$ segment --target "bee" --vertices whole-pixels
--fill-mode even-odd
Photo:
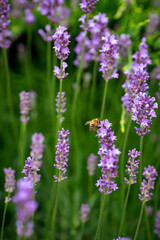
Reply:
[[[90,121],[88,121],[84,124],[86,125],[89,124],[90,133],[91,131],[92,133],[95,129],[96,128],[97,128],[101,122],[100,118],[96,118]]]

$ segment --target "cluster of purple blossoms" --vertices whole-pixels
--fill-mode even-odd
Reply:
[[[116,239],[112,239],[115,240],[131,240],[131,238],[125,237],[119,237]]]
[[[30,146],[31,150],[30,156],[34,158],[35,161],[42,159],[43,155],[44,147],[45,147],[43,143],[44,141],[44,137],[42,133],[34,133],[32,136],[32,145]]]
[[[67,170],[66,169],[68,165],[67,166],[69,151],[69,146],[68,142],[69,140],[68,138],[69,134],[69,130],[64,131],[63,127],[61,131],[58,131],[59,135],[58,140],[58,144],[56,146],[56,156],[55,161],[56,159],[56,164],[53,166],[59,170],[59,177],[55,176],[54,177],[57,182],[59,182],[68,178],[65,176],[64,176]]]
[[[38,9],[41,13],[42,15],[46,15],[49,20],[54,23],[58,24],[63,18],[67,18],[69,16],[69,12],[68,8],[64,7],[63,8],[64,0],[41,0],[39,5]]]
[[[30,118],[28,116],[30,108],[30,93],[28,92],[22,91],[20,94],[20,115],[21,113],[20,120],[21,122],[26,123],[28,122]]]
[[[42,164],[42,161],[34,161],[34,158],[28,157],[26,161],[25,160],[25,165],[23,171],[21,172],[25,174],[25,178],[24,179],[29,182],[32,187],[35,186],[33,185],[40,181],[40,177],[42,176],[36,173],[39,171]]]
[[[81,205],[80,214],[81,214],[80,218],[83,223],[87,222],[88,221],[88,217],[90,210],[90,209],[88,204],[83,204]]]
[[[108,30],[108,32],[105,34],[106,35],[102,37],[103,43],[102,47],[100,51],[101,52],[100,57],[100,66],[101,66],[99,71],[103,72],[102,73],[103,78],[107,81],[108,81],[113,78],[118,78],[117,69],[115,69],[117,65],[117,59],[119,58],[119,54],[117,53],[118,47],[118,41],[115,36],[116,35],[111,35]]]
[[[36,6],[36,2],[37,4],[38,0],[30,0],[32,1],[26,0],[19,0],[19,8],[25,9],[24,10],[24,15],[25,15],[24,17],[26,24],[30,25],[34,23],[35,21],[35,17],[32,11],[33,11],[33,10]]]
[[[54,70],[53,71],[55,75],[58,79],[64,79],[67,75],[68,77],[68,73],[65,73],[65,70],[68,65],[66,62],[63,62],[62,66],[62,70],[59,70],[61,69],[57,66],[54,66]]]
[[[65,92],[62,92],[61,95],[61,100],[60,113],[61,117],[60,122],[62,123],[64,121],[64,117],[61,116],[66,112],[66,107],[65,109],[66,103]],[[60,98],[59,100],[60,96],[60,93],[58,92],[56,99],[56,112],[59,113],[59,102]]]
[[[5,189],[5,193],[6,192],[10,194],[15,190],[15,182],[16,184],[15,177],[15,170],[12,170],[12,168],[4,168],[5,178],[5,187],[4,185]],[[5,198],[5,203],[9,202],[11,200],[10,196]]]
[[[149,22],[146,27],[146,34],[149,35],[155,33],[158,27],[159,23],[159,15],[155,13],[151,13],[153,14],[150,14],[149,18]]]
[[[82,0],[82,3],[78,4],[80,5],[80,7],[85,14],[92,12],[95,8],[95,6],[94,6],[97,2],[99,0]]]
[[[141,192],[141,194],[139,194],[139,198],[142,202],[146,202],[150,200],[151,200],[151,196],[154,194],[149,191],[152,189],[154,189],[154,185],[156,177],[157,177],[157,173],[156,169],[152,166],[149,165],[148,168],[144,168],[143,176],[148,180],[146,180],[144,179],[141,184],[140,190]]]
[[[127,58],[128,56],[128,50],[131,45],[130,35],[128,34],[121,34],[120,36],[119,43],[120,49],[120,53],[123,58]]]
[[[156,230],[155,228],[154,232],[158,237],[159,239],[160,237],[160,210],[158,210],[156,214],[155,222],[155,226]]]
[[[49,42],[53,41],[53,31],[51,29],[51,24],[50,26],[49,24],[45,26],[45,31],[41,29],[38,30],[38,32],[44,41]]]
[[[117,165],[118,160],[118,156],[120,153],[119,149],[115,148],[114,141],[116,138],[113,131],[111,131],[111,125],[107,119],[102,121],[101,122],[101,123],[98,130],[97,131],[97,135],[99,139],[100,147],[98,154],[100,155],[101,159],[99,165],[98,163],[98,167],[102,167],[102,178],[101,178],[97,181],[96,186],[99,187],[99,191],[105,194],[110,194],[114,190],[118,189],[117,185],[114,181],[114,179],[117,175],[118,171],[117,170],[118,166]]]
[[[88,158],[88,163],[87,161],[88,165],[87,163],[87,168],[89,176],[93,176],[95,173],[95,171],[97,163],[97,156],[93,154],[90,154]]]
[[[14,202],[17,206],[17,222],[16,220],[17,233],[20,237],[24,237],[28,238],[32,235],[33,229],[33,224],[31,221],[31,219],[38,206],[36,201],[33,200],[32,192],[32,188],[29,182],[24,179],[20,179],[17,184],[17,192],[13,199]]]
[[[136,171],[138,168],[139,160],[136,160],[134,159],[140,156],[140,152],[136,151],[135,147],[132,151],[130,149],[128,154],[129,158],[128,163],[130,165],[126,165],[126,168],[128,169],[125,170],[127,174],[128,174],[130,178],[129,181],[125,176],[124,181],[128,184],[135,184],[137,181],[136,173],[137,175],[138,171]]]
[[[10,36],[10,32],[8,28],[9,28],[10,20],[8,19],[9,15],[10,8],[10,4],[8,4],[8,0],[1,0],[0,3],[0,47],[5,49],[10,47],[11,43],[11,41],[7,38]]]
[[[154,110],[156,108],[158,108],[158,105],[155,101],[154,103],[155,99],[156,98],[148,96],[148,92],[141,92],[135,97],[134,102],[134,104],[132,110],[133,115],[132,116],[132,120],[137,121],[135,122],[141,126],[139,128],[135,127],[136,131],[136,132],[139,136],[143,136],[148,133],[150,132],[150,130],[149,128],[152,123],[152,118],[157,116]]]

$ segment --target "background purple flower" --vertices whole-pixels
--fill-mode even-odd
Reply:
[[[156,237],[160,238],[160,211],[159,209],[156,213],[155,224],[155,228],[154,233],[158,236]]]
[[[30,152],[31,157],[33,157],[35,161],[42,159],[43,155],[43,153],[45,145],[43,144],[44,140],[44,137],[42,133],[34,133],[32,136],[32,145],[30,146],[31,150],[31,154]]]
[[[93,176],[95,173],[95,171],[97,163],[97,156],[93,154],[90,154],[88,158],[87,164],[87,168],[89,176]]]
[[[78,4],[80,5],[80,7],[85,14],[92,12],[95,8],[95,6],[94,6],[97,2],[99,0],[82,0],[82,3]]]
[[[1,48],[5,48],[5,49],[10,47],[11,43],[11,42],[8,38],[10,35],[9,27],[10,21],[8,18],[9,18],[10,4],[8,4],[8,0],[1,0],[0,3],[0,46]]]
[[[128,52],[129,48],[131,45],[130,35],[128,34],[121,34],[120,37],[119,42],[120,50],[120,54],[121,54],[123,58],[127,58],[128,56]]]
[[[88,204],[83,204],[81,205],[80,214],[81,214],[80,218],[83,223],[87,222],[88,221],[88,217],[90,210],[90,209]]]
[[[51,25],[47,24],[45,27],[45,31],[41,29],[38,30],[38,32],[44,41],[49,42],[53,41],[53,31],[51,29]]]
[[[21,114],[20,118],[21,122],[27,123],[28,122],[30,118],[28,116],[30,108],[30,93],[28,92],[22,91],[20,94],[20,114]]]
[[[15,170],[12,170],[12,168],[4,168],[5,178],[5,183],[4,188],[5,186],[5,192],[8,193],[9,193],[9,196],[15,189],[15,182],[16,184],[15,177]],[[11,200],[10,196],[5,198],[5,203],[9,202]]]
[[[66,112],[66,107],[65,109],[66,103],[65,92],[62,92],[61,95],[61,100],[60,113],[61,117],[60,122],[63,122],[64,121],[64,117],[61,116]],[[59,101],[60,93],[58,92],[56,99],[56,111],[58,114],[59,110]]]

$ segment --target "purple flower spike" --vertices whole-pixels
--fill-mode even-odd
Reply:
[[[101,123],[98,130],[97,131],[97,135],[99,139],[100,147],[98,154],[100,155],[101,159],[99,165],[98,163],[98,167],[102,167],[102,178],[100,178],[97,182],[96,186],[99,187],[99,191],[105,194],[110,194],[114,190],[118,189],[117,185],[114,181],[114,179],[117,175],[118,171],[117,170],[118,166],[117,165],[118,160],[118,156],[120,153],[119,149],[115,148],[114,141],[116,138],[113,131],[111,131],[111,125],[107,119],[102,121],[101,122]]]
[[[67,59],[69,55],[69,51],[70,52],[68,47],[70,35],[66,32],[65,33],[66,28],[63,26],[59,26],[59,28],[58,26],[54,35],[53,36],[54,41],[55,40],[53,49],[54,47],[56,54],[56,55],[59,59],[63,61]]]
[[[140,195],[139,193],[139,198],[142,202],[146,202],[150,200],[151,200],[151,196],[154,194],[150,192],[150,190],[155,188],[154,187],[155,180],[158,174],[157,173],[156,169],[152,166],[149,165],[148,168],[144,168],[143,176],[148,180],[146,181],[145,179],[142,181],[140,189],[141,193]]]
[[[55,75],[58,79],[64,79],[67,75],[68,77],[68,73],[65,73],[65,68],[68,66],[66,62],[63,62],[62,69],[62,73],[59,67],[58,66],[54,66],[54,71],[53,71]]]
[[[25,12],[25,20],[26,24],[30,25],[34,23],[35,22],[35,18],[33,14],[30,9],[26,9]]]
[[[53,30],[52,32],[51,27],[49,24],[45,26],[45,31],[47,32],[45,32],[41,29],[38,30],[38,32],[44,41],[49,42],[53,41]]]
[[[12,170],[12,168],[4,168],[5,178],[5,187],[4,185],[5,189],[5,192],[10,193],[12,193],[15,189],[15,182],[16,184],[15,177],[15,170]],[[6,197],[5,199],[5,203],[9,202],[11,199],[10,197]]]
[[[118,41],[115,36],[116,35],[111,35],[108,31],[105,36],[102,37],[102,39],[104,42],[100,51],[101,52],[100,59],[100,66],[101,66],[99,70],[100,71],[102,72],[102,75],[105,80],[108,81],[113,78],[118,78],[117,69],[115,69],[117,65],[117,61],[115,61],[119,58],[119,54],[117,53],[118,47]]]
[[[97,2],[99,0],[82,0],[82,3],[78,4],[80,5],[80,7],[85,14],[92,12],[95,8],[95,6],[94,6]]]
[[[128,34],[121,34],[120,37],[119,44],[120,48],[120,52],[123,58],[127,58],[128,56],[128,49],[131,45],[130,35]]]
[[[10,4],[8,4],[8,0],[1,0],[0,3],[0,47],[5,49],[10,47],[11,43],[11,42],[8,38],[10,35],[10,31],[8,30],[10,22],[11,21],[7,18],[9,18]]]
[[[88,221],[88,217],[90,210],[89,205],[87,204],[82,204],[81,207],[80,214],[81,214],[80,218],[83,223],[87,222]]]
[[[136,151],[135,147],[132,151],[129,150],[128,156],[130,156],[128,162],[129,165],[126,165],[126,168],[128,169],[125,170],[127,174],[128,174],[130,178],[129,181],[125,176],[124,181],[128,184],[135,184],[137,182],[137,178],[136,176],[138,172],[139,171],[135,171],[138,169],[139,160],[136,160],[134,159],[140,156],[140,152]]]
[[[112,239],[115,240],[131,240],[131,238],[125,237],[119,237],[116,239]]]
[[[64,117],[61,116],[66,112],[66,107],[65,109],[66,103],[65,92],[62,92],[61,95],[61,100],[60,113],[61,117],[60,122],[62,123],[64,121]],[[56,108],[57,106],[56,111],[58,114],[59,110],[59,101],[60,93],[58,92],[56,99]]]
[[[35,161],[42,159],[43,155],[44,147],[45,147],[43,143],[44,141],[44,135],[43,137],[42,133],[36,133],[32,135],[32,145],[30,146],[31,150],[31,154],[30,152],[31,157],[33,157]]]
[[[63,180],[67,179],[67,177],[64,177],[65,174],[67,170],[66,169],[68,160],[69,150],[69,146],[68,142],[69,140],[68,138],[69,134],[69,130],[67,130],[65,131],[63,127],[61,131],[58,131],[59,135],[58,140],[58,144],[56,146],[57,149],[56,154],[56,164],[54,164],[54,167],[58,169],[60,171],[59,173],[59,177],[55,176],[54,177],[57,182],[61,182]]]
[[[89,176],[93,176],[95,173],[95,171],[97,163],[97,156],[93,154],[90,154],[88,158],[88,161],[87,168]]]
[[[32,193],[32,188],[29,182],[23,179],[20,179],[17,184],[17,192],[13,199],[13,201],[16,205],[17,211],[17,218],[16,222],[17,232],[18,236],[23,237],[29,238],[32,235],[33,231],[33,224],[31,221],[31,219],[38,206],[36,201],[33,200]]]
[[[20,94],[20,114],[21,112],[20,120],[21,122],[26,123],[28,122],[30,118],[27,116],[29,114],[30,106],[30,93],[28,92],[22,91]]]
[[[160,210],[158,210],[156,214],[155,222],[155,226],[156,230],[155,228],[154,232],[158,237],[159,239],[160,237]]]

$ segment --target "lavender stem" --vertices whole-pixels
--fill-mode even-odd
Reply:
[[[104,117],[104,112],[106,100],[107,90],[108,85],[108,81],[106,80],[104,91],[103,98],[102,106],[101,111],[101,116],[100,114],[101,121]]]
[[[1,240],[3,240],[4,226],[6,213],[8,204],[8,202],[5,202],[5,206],[4,210],[2,223],[1,232]],[[11,197],[10,196],[10,193],[9,192],[7,198]]]
[[[20,172],[21,172],[24,166],[25,156],[25,152],[26,136],[26,123],[22,122],[21,123],[20,135],[19,140],[19,166]]]
[[[143,201],[140,214],[137,226],[136,231],[134,238],[134,240],[136,240],[138,235],[139,229],[141,222],[143,214],[144,206],[145,208],[145,204]]]
[[[152,240],[152,238],[149,224],[147,212],[146,205],[145,206],[145,214],[146,224],[148,237],[148,240]]]
[[[141,185],[142,177],[142,170],[143,166],[142,162],[143,150],[143,136],[141,136],[140,139],[140,153],[141,151],[140,158],[140,170],[139,173],[140,171],[139,177],[139,181]]]
[[[94,104],[95,95],[96,83],[97,75],[98,61],[96,61],[94,62],[93,71],[93,77],[91,89],[90,102],[90,109],[89,107],[90,111],[90,116],[92,112],[91,110],[93,110]]]

